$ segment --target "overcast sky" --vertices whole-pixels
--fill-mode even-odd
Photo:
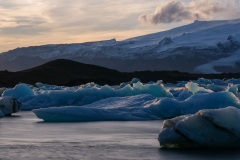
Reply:
[[[65,43],[77,43],[89,41],[93,41],[116,38],[117,40],[121,40],[140,35],[162,31],[193,22],[195,19],[202,20],[210,20],[233,19],[240,18],[240,0],[174,0],[87,0],[0,0],[0,52],[19,47],[34,45]]]

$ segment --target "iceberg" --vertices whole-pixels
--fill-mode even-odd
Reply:
[[[117,89],[108,85],[102,86],[97,85],[93,84],[89,84],[77,87],[69,88],[56,89],[52,90],[46,90],[46,84],[43,89],[36,89],[33,97],[31,93],[31,95],[20,98],[19,100],[23,103],[22,110],[30,110],[35,109],[52,107],[69,106],[80,106],[90,104],[98,101],[104,99],[112,97],[120,97],[133,96],[143,94],[149,94],[155,97],[174,97],[171,93],[167,91],[161,81],[151,84],[144,84],[138,81],[137,83],[133,83],[132,85],[128,84],[121,88]],[[10,95],[12,94],[7,94]]]
[[[239,108],[240,108],[240,102],[239,100],[233,93],[229,92],[214,92],[210,93],[199,93],[191,96],[187,99],[183,101],[179,101],[175,99],[171,98],[168,98],[156,99],[156,101],[147,107],[152,113],[158,117],[160,117],[163,119],[172,118],[177,116],[189,114],[193,114],[197,112],[202,109],[215,109],[224,108],[229,106],[233,106]]]
[[[209,93],[214,92],[212,90],[203,88],[204,87],[200,87],[198,83],[188,82],[189,83],[185,84],[185,87],[186,89],[194,94],[198,93],[199,92]]]
[[[209,85],[207,84],[212,84],[213,82],[211,80],[203,78],[199,78],[196,82],[196,83],[200,84]]]
[[[88,105],[80,106],[53,107],[33,110],[37,117],[44,120],[46,122],[66,122],[87,121],[124,121],[129,120],[133,121],[140,120],[155,120],[160,118],[144,110],[145,106],[147,106],[155,101],[155,97],[151,95],[136,95],[138,96],[120,97],[115,97],[104,99],[94,103]]]
[[[230,107],[225,108],[221,109],[214,109],[202,110],[193,115],[187,115],[178,117],[164,121],[163,127],[160,133],[158,139],[161,147],[172,148],[190,147],[188,148],[197,147],[220,147],[225,148],[240,147],[240,127],[239,123],[240,117],[240,110],[234,107]]]
[[[217,92],[215,93],[206,93],[196,94],[183,101],[179,101],[175,99],[171,98],[156,98],[155,96],[144,94],[146,95],[140,95],[124,97],[113,97],[105,99],[95,102],[91,104],[80,106],[68,106],[58,107],[42,108],[33,110],[37,117],[47,122],[58,122],[81,121],[101,121],[120,120],[118,121],[127,120],[153,120],[170,118],[175,117],[180,115],[191,114],[195,113],[202,109],[207,109],[222,108],[230,106],[234,106],[240,108],[239,99],[233,94],[229,92]]]
[[[217,85],[213,84],[209,84],[204,87],[207,89],[209,89],[215,92],[220,92],[225,90],[226,89],[222,86]]]
[[[236,85],[234,85],[230,83],[229,85],[228,83],[228,86],[226,90],[227,92],[231,92],[235,95],[237,96],[238,94],[238,86]]]
[[[5,90],[2,94],[3,97],[10,96],[14,98],[18,98],[17,99],[22,97],[29,96],[34,96],[34,93],[32,89],[26,84],[22,84],[24,83],[20,84],[17,84],[13,89],[9,89]]]
[[[21,106],[21,103],[14,98],[8,97],[3,97],[1,98],[0,99],[0,118],[4,117],[5,116],[9,116],[13,113],[15,113],[19,111]]]

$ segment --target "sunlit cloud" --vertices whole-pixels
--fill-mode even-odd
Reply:
[[[167,1],[167,2],[160,5],[155,9],[154,13],[148,14],[144,14],[139,17],[140,21],[152,24],[165,24],[175,22],[189,21],[198,20],[206,20],[227,18],[239,18],[239,16],[235,16],[233,17],[234,14],[239,15],[240,13],[239,7],[240,9],[239,1],[232,0],[225,2],[218,0],[199,0],[197,1],[184,2],[180,1]]]

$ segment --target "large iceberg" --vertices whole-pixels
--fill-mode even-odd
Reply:
[[[178,117],[164,121],[163,127],[159,135],[158,139],[160,143],[160,146],[169,148],[190,147],[188,148],[197,147],[220,147],[224,148],[233,147],[240,147],[240,127],[239,123],[240,119],[240,110],[234,107],[228,107],[221,109],[216,109],[202,110],[193,115],[187,115]]]
[[[136,95],[138,96],[122,97],[116,97],[104,99],[94,103],[88,105],[80,106],[53,107],[33,110],[33,111],[37,116],[38,118],[42,119],[47,122],[63,122],[84,121],[111,121],[116,120],[120,121],[131,120],[155,120],[160,118],[156,116],[149,112],[145,112],[145,106],[149,105],[155,101],[155,97],[151,95]]]
[[[151,95],[141,95],[125,97],[115,97],[104,99],[88,105],[78,106],[71,106],[57,107],[43,108],[32,111],[37,115],[37,117],[46,121],[56,122],[75,121],[95,121],[118,120],[151,120],[171,118],[177,116],[187,114],[191,114],[195,113],[201,109],[206,109],[223,108],[229,106],[234,106],[240,108],[239,99],[233,94],[229,92],[220,92],[218,93],[206,93],[196,94],[187,99],[183,101],[179,101],[175,99],[171,98],[157,98]]]

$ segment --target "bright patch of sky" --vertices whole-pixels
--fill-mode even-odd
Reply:
[[[123,0],[119,1],[113,0],[29,0],[0,0],[0,52],[19,47],[35,45],[63,43],[76,43],[109,39],[115,38],[118,40],[122,40],[136,36],[157,32],[169,29],[182,25],[190,23],[196,19],[202,20],[233,19],[240,18],[240,0],[231,0],[227,1],[221,0],[174,0]]]

